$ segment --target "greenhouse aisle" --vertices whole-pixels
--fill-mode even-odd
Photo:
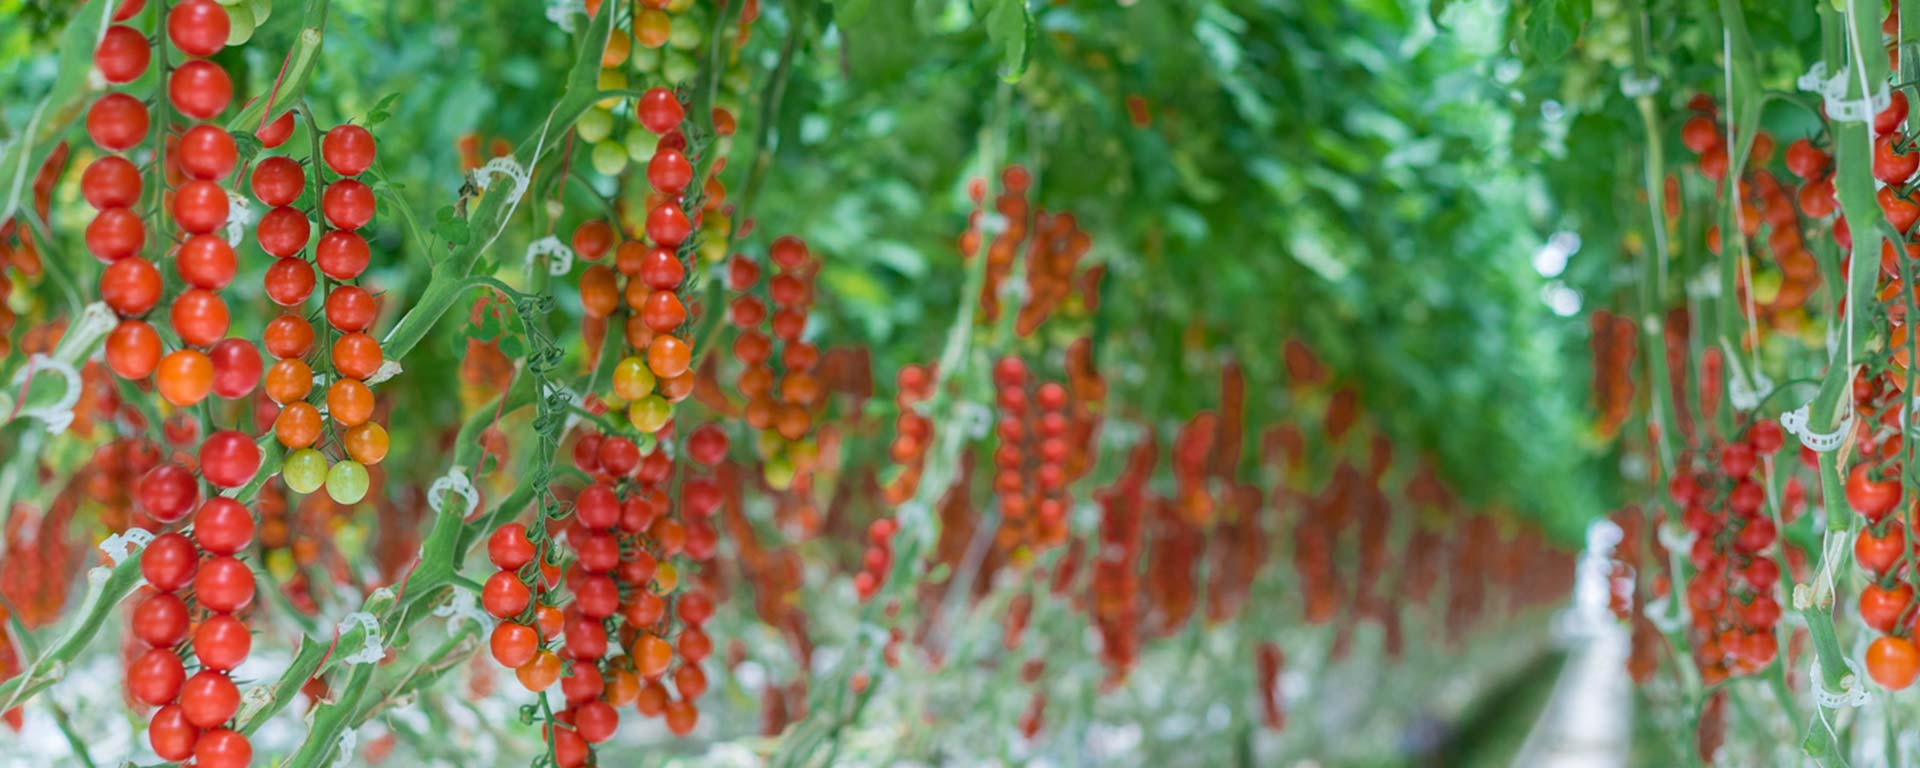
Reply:
[[[1631,744],[1631,688],[1624,668],[1629,646],[1628,632],[1607,612],[1606,553],[1612,549],[1607,530],[1597,527],[1589,533],[1589,546],[1582,560],[1572,608],[1562,618],[1560,633],[1568,647],[1568,657],[1547,706],[1522,747],[1513,765],[1531,768],[1611,768],[1627,765]],[[1611,534],[1617,540],[1617,528]]]

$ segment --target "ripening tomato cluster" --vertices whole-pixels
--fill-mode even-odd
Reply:
[[[89,138],[106,153],[86,168],[81,183],[82,195],[97,213],[86,229],[85,240],[89,252],[108,266],[101,279],[103,300],[123,318],[106,342],[106,357],[113,370],[125,379],[144,379],[160,364],[161,339],[151,324],[138,318],[158,304],[163,287],[161,276],[151,261],[139,256],[146,243],[146,225],[138,208],[143,200],[142,171],[123,155],[146,141],[150,129],[147,107],[139,97],[120,91],[106,93],[90,107],[86,121]],[[109,27],[95,53],[95,64],[109,84],[123,85],[131,82],[147,71],[153,48],[145,36],[128,25],[116,24]],[[126,3],[115,12],[115,21],[125,21],[138,12],[144,3]],[[132,259],[125,267],[115,265]]]
[[[1592,354],[1592,375],[1590,386],[1598,415],[1596,427],[1601,436],[1609,438],[1617,434],[1629,415],[1634,401],[1633,374],[1636,360],[1639,329],[1631,318],[1613,313],[1603,308],[1595,310],[1589,319],[1590,343]]]
[[[984,320],[991,321],[999,317],[1001,283],[1011,274],[1020,244],[1025,240],[1028,230],[1030,209],[1027,198],[1032,176],[1024,166],[1012,165],[1001,172],[1002,191],[994,200],[993,238],[986,248],[986,274],[979,300]],[[985,183],[977,178],[969,186],[969,195],[977,208],[970,214],[967,228],[960,237],[959,248],[963,257],[969,259],[980,253],[984,225],[988,223],[981,205],[985,202]]]
[[[1256,651],[1256,666],[1255,679],[1261,711],[1261,720],[1264,727],[1277,731],[1285,728],[1286,715],[1279,684],[1280,675],[1284,667],[1284,653],[1278,643],[1267,641],[1260,644]]]
[[[896,404],[895,436],[889,448],[890,460],[899,467],[899,473],[883,488],[883,497],[889,505],[898,505],[912,498],[918,490],[927,450],[933,439],[933,421],[918,411],[916,406],[931,399],[936,385],[936,373],[930,366],[908,365],[901,368],[896,377]]]
[[[214,496],[202,503],[194,514],[191,535],[177,531],[159,534],[140,554],[140,569],[148,584],[132,613],[131,634],[147,647],[127,665],[127,683],[130,696],[142,704],[158,707],[149,720],[148,741],[159,757],[173,762],[192,758],[199,766],[246,766],[253,752],[247,737],[233,729],[242,697],[230,674],[248,655],[253,637],[238,615],[252,604],[256,588],[251,570],[236,557],[254,538],[254,517],[241,503],[225,497]],[[174,476],[166,483],[186,487],[171,490],[172,497],[186,497],[193,479]],[[180,647],[190,639],[197,670],[190,677]],[[189,587],[198,611],[178,594]],[[156,479],[151,473],[141,487],[144,495]]]
[[[1609,577],[1609,608],[1618,619],[1630,622],[1630,648],[1625,667],[1634,683],[1643,685],[1651,681],[1656,673],[1667,641],[1648,615],[1639,582],[1641,576],[1656,574],[1648,580],[1656,598],[1667,597],[1671,591],[1670,577],[1662,570],[1669,555],[1649,529],[1650,522],[1646,513],[1637,505],[1628,505],[1609,517],[1620,528],[1621,536],[1612,553]]]
[[[1029,336],[1059,307],[1072,295],[1074,273],[1079,262],[1091,249],[1090,235],[1079,228],[1076,217],[1069,213],[1050,214],[1042,210],[1036,213],[1033,226],[1034,236],[1028,245],[1026,273],[1027,297],[1016,316],[1015,331],[1020,336]],[[1091,270],[1097,282],[1099,270]]]
[[[1743,276],[1739,288],[1743,296],[1750,293],[1760,318],[1770,325],[1790,326],[1800,323],[1801,309],[1820,283],[1818,262],[1806,248],[1801,213],[1811,222],[1823,221],[1836,210],[1830,158],[1805,138],[1791,143],[1785,155],[1787,170],[1805,181],[1797,190],[1784,186],[1768,167],[1776,150],[1773,136],[1762,131],[1756,133],[1737,188],[1739,236],[1754,243],[1748,265],[1753,273],[1750,281]],[[1703,95],[1694,97],[1689,104],[1694,113],[1682,127],[1682,143],[1699,156],[1697,167],[1715,186],[1715,196],[1722,195],[1729,164],[1724,128],[1716,121],[1715,104]],[[1676,179],[1667,179],[1668,215],[1675,218],[1680,210],[1680,187]],[[1707,227],[1706,244],[1711,253],[1720,254],[1723,234],[1717,224]],[[1831,231],[1844,248],[1849,246],[1845,218],[1838,217]]]
[[[1844,492],[1848,504],[1865,522],[1853,543],[1854,559],[1869,579],[1857,599],[1862,622],[1881,635],[1869,645],[1866,658],[1869,676],[1886,688],[1897,690],[1910,686],[1920,673],[1920,649],[1916,649],[1913,571],[1910,563],[1908,531],[1913,522],[1893,513],[1903,506],[1903,490],[1900,477],[1904,447],[1900,426],[1900,411],[1908,399],[1895,385],[1903,382],[1902,374],[1890,370],[1872,378],[1863,375],[1855,379],[1853,394],[1859,419],[1867,425],[1855,436],[1853,464],[1847,469]]]
[[[658,433],[673,417],[673,405],[693,393],[692,348],[682,337],[689,315],[681,295],[687,271],[680,250],[693,236],[695,224],[681,207],[695,172],[690,160],[682,154],[687,142],[680,132],[684,108],[670,89],[653,88],[642,95],[635,110],[646,129],[662,137],[647,173],[653,192],[649,196],[645,231],[648,242],[629,240],[615,250],[615,267],[593,264],[580,275],[580,297],[589,322],[606,323],[621,309],[623,294],[629,314],[624,323],[624,340],[633,353],[619,361],[613,373],[614,396],[625,404],[627,420],[641,433]],[[599,260],[613,244],[614,231],[606,222],[590,221],[577,228],[572,239],[576,251],[589,260]]]
[[[1115,686],[1124,681],[1137,660],[1141,642],[1139,629],[1141,590],[1138,564],[1144,544],[1143,524],[1148,483],[1158,458],[1158,445],[1153,439],[1141,440],[1128,457],[1124,470],[1112,485],[1094,494],[1101,511],[1090,589],[1092,596],[1090,612],[1100,639],[1100,657],[1109,670],[1108,686]]]
[[[1001,358],[992,370],[999,416],[996,428],[998,445],[993,455],[995,468],[994,485],[1003,519],[995,539],[1003,551],[1025,546],[1039,551],[1065,542],[1067,517],[1072,503],[1065,466],[1068,455],[1066,407],[1068,396],[1066,388],[1055,381],[1032,385],[1025,361],[1013,355]]]
[[[1687,558],[1694,570],[1684,592],[1693,619],[1691,649],[1703,680],[1713,682],[1757,671],[1771,662],[1779,651],[1775,628],[1782,611],[1776,595],[1782,568],[1770,553],[1779,534],[1772,517],[1766,512],[1767,494],[1757,473],[1763,460],[1781,449],[1784,435],[1775,421],[1753,421],[1743,439],[1730,440],[1720,447],[1717,463],[1701,472],[1676,474],[1669,482],[1669,494],[1683,510],[1682,523],[1696,537]]]
[[[499,569],[484,585],[481,601],[488,612],[501,619],[489,642],[496,661],[513,669],[527,690],[539,692],[560,681],[569,706],[555,717],[572,728],[555,731],[562,765],[584,765],[592,759],[587,746],[610,738],[619,726],[617,708],[633,702],[643,716],[665,716],[670,730],[684,735],[698,722],[695,701],[708,687],[700,662],[712,654],[712,643],[701,628],[713,613],[713,599],[702,589],[679,590],[679,568],[672,560],[683,554],[695,561],[711,560],[719,540],[710,520],[722,500],[720,488],[711,478],[692,478],[682,486],[684,521],[671,515],[667,490],[675,465],[661,449],[642,456],[637,444],[621,435],[586,434],[573,444],[575,466],[597,480],[574,496],[572,517],[559,529],[576,556],[565,577],[572,599],[564,610],[552,604],[553,556],[547,534],[513,522],[495,531],[489,542],[489,556]],[[720,428],[708,424],[690,433],[687,454],[698,464],[709,468],[724,460],[728,442]],[[563,634],[572,672],[561,678],[561,655],[542,647]],[[672,699],[662,681],[670,671],[680,698]],[[626,653],[607,656],[610,631]],[[681,620],[677,645],[668,639],[675,616]],[[529,580],[543,585],[538,600]],[[659,437],[670,440],[671,430],[661,430]]]
[[[743,255],[733,256],[727,267],[728,288],[739,294],[728,306],[728,319],[737,332],[732,345],[733,356],[743,365],[736,386],[748,400],[743,413],[749,428],[761,431],[755,447],[762,459],[763,479],[772,489],[805,496],[811,487],[810,470],[818,455],[818,445],[810,438],[817,411],[825,405],[826,390],[816,372],[821,356],[817,347],[802,338],[815,297],[814,284],[820,264],[801,239],[787,234],[772,241],[767,255],[777,272],[766,280],[766,293],[773,309],[755,292],[761,281],[761,265]]]
[[[12,351],[11,336],[17,321],[16,313],[9,300],[14,284],[7,272],[8,266],[17,270],[22,277],[32,280],[41,277],[43,270],[40,254],[30,229],[16,220],[0,221],[0,358]],[[31,185],[33,204],[42,221],[48,221],[54,189],[67,166],[71,148],[63,140],[55,146],[37,172]]]
[[[314,246],[312,263],[298,256],[307,243],[308,214],[291,207],[306,182],[299,163],[280,156],[263,162],[254,175],[256,194],[275,208],[261,222],[261,244],[266,247],[268,217],[277,217],[290,230],[273,254],[279,258],[266,276],[268,295],[286,310],[269,328],[269,349],[279,360],[268,374],[270,396],[283,407],[275,423],[275,436],[289,451],[281,476],[291,490],[307,495],[324,485],[330,498],[341,504],[356,504],[370,491],[371,479],[367,467],[383,461],[389,449],[389,436],[376,417],[376,400],[368,383],[385,361],[379,342],[370,334],[379,312],[377,298],[355,283],[370,264],[370,246],[358,231],[369,224],[378,210],[371,188],[356,178],[372,167],[377,151],[373,134],[362,126],[342,125],[328,130],[321,138],[319,163],[312,164],[317,182],[326,180],[321,165],[338,177],[322,190],[317,204],[329,228]],[[315,289],[315,266],[328,279],[322,307],[331,340],[324,412],[306,399],[313,394],[313,370],[304,360],[312,346],[313,330],[301,314]],[[339,460],[331,462],[319,447],[329,417],[335,426]],[[276,350],[270,334],[281,329],[290,343]],[[270,161],[275,165],[262,183]]]
[[[893,563],[892,541],[898,527],[896,521],[888,517],[882,517],[872,521],[867,530],[868,542],[862,558],[861,571],[854,576],[853,583],[858,598],[862,603],[871,600],[885,582]]]

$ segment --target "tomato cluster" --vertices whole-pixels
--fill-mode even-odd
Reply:
[[[1064,302],[1072,295],[1072,282],[1078,262],[1092,249],[1090,235],[1079,228],[1076,217],[1070,213],[1049,214],[1045,211],[1038,211],[1033,226],[1034,236],[1028,246],[1025,276],[1028,296],[1016,316],[1015,331],[1022,336],[1030,335]],[[1097,283],[1101,271],[1090,270],[1092,279]]]
[[[1700,472],[1677,474],[1669,483],[1669,494],[1683,510],[1682,522],[1695,538],[1687,557],[1695,572],[1686,584],[1686,601],[1691,611],[1694,661],[1704,680],[1717,681],[1732,675],[1750,674],[1769,664],[1779,651],[1775,629],[1782,611],[1776,595],[1782,568],[1770,553],[1779,534],[1773,518],[1766,513],[1766,491],[1758,474],[1763,460],[1781,450],[1783,437],[1780,427],[1772,421],[1753,421],[1743,438],[1729,441],[1718,450],[1717,462]]]
[[[1095,497],[1101,511],[1091,587],[1092,598],[1090,612],[1100,639],[1100,657],[1109,670],[1109,685],[1115,685],[1124,681],[1138,658],[1141,642],[1139,630],[1140,570],[1137,566],[1145,544],[1143,526],[1147,486],[1158,458],[1158,447],[1155,440],[1141,440],[1129,455],[1124,469],[1113,485],[1101,490]]]
[[[1032,383],[1025,361],[1018,357],[1002,357],[992,370],[999,416],[996,428],[998,444],[993,456],[996,473],[993,481],[1003,519],[995,540],[1003,551],[1025,546],[1039,551],[1064,543],[1067,533],[1066,520],[1072,504],[1065,464],[1068,457],[1067,389],[1058,382]]]
[[[916,406],[931,399],[936,385],[937,372],[927,366],[909,365],[901,368],[896,377],[896,415],[894,427],[895,436],[889,448],[890,459],[900,470],[884,488],[883,496],[888,504],[897,505],[909,500],[918,490],[927,450],[934,437],[932,420],[918,411]]]
[[[986,249],[986,275],[979,300],[983,318],[989,322],[1000,317],[1001,285],[1011,274],[1019,247],[1028,234],[1030,208],[1027,197],[1032,176],[1026,168],[1014,164],[1002,170],[1001,177],[1001,192],[994,201],[994,216],[989,222],[983,210],[977,207],[970,215],[968,227],[959,239],[959,249],[963,257],[970,259],[979,254],[983,235],[990,230],[993,237]],[[985,184],[977,178],[968,189],[976,207],[984,203]]]
[[[1613,313],[1603,308],[1594,311],[1589,319],[1590,341],[1592,353],[1592,373],[1590,387],[1598,414],[1596,429],[1604,437],[1615,436],[1630,414],[1635,394],[1633,376],[1639,330],[1631,318]]]
[[[647,128],[662,137],[647,175],[652,186],[645,228],[647,241],[631,240],[618,245],[613,269],[599,263],[588,267],[580,277],[581,302],[590,321],[608,322],[625,305],[624,340],[633,353],[618,362],[613,375],[613,393],[625,406],[628,423],[644,434],[659,432],[672,418],[674,404],[693,394],[692,346],[682,338],[690,316],[680,294],[687,272],[680,250],[692,240],[695,223],[681,208],[695,169],[682,152],[687,144],[679,129],[683,112],[677,97],[668,89],[655,87],[642,96],[636,110]],[[603,221],[590,221],[580,226],[573,235],[574,249],[590,260],[601,257],[613,243],[613,229]]]
[[[261,248],[278,259],[265,275],[266,294],[284,311],[266,327],[266,348],[278,361],[266,372],[265,391],[281,407],[273,425],[276,439],[289,450],[281,475],[288,488],[304,495],[325,487],[330,498],[342,504],[356,504],[368,494],[372,482],[367,467],[384,460],[391,440],[376,416],[376,400],[367,381],[378,373],[384,360],[379,343],[370,333],[378,314],[378,299],[355,282],[370,265],[370,247],[358,230],[370,224],[377,207],[371,188],[356,178],[371,168],[377,151],[373,135],[362,126],[340,125],[321,136],[319,156],[312,166],[316,184],[326,181],[322,164],[337,177],[316,195],[319,211],[330,227],[312,249],[312,263],[301,257],[310,239],[310,215],[293,206],[307,186],[306,169],[287,156],[268,157],[256,166],[252,179],[255,195],[272,208],[258,223]],[[316,349],[315,330],[303,315],[318,283],[315,268],[327,278],[322,312],[328,324],[326,373],[317,377],[307,359]],[[340,457],[331,463],[321,449],[322,437],[333,434]],[[315,393],[315,381],[326,382],[323,393]],[[323,398],[324,409],[309,400],[317,395]]]
[[[760,264],[742,255],[733,256],[727,267],[728,288],[739,294],[728,307],[728,319],[737,332],[730,349],[741,366],[736,388],[747,400],[743,415],[749,427],[761,432],[755,445],[762,462],[764,480],[773,490],[789,492],[788,496],[805,496],[811,489],[810,471],[819,454],[818,444],[810,438],[818,411],[826,405],[826,390],[816,371],[822,357],[817,347],[803,338],[815,297],[814,284],[820,264],[802,240],[790,235],[776,238],[767,251],[776,272],[764,282],[771,309],[758,293],[762,275]]]
[[[13,291],[14,280],[8,273],[9,266],[24,279],[33,280],[41,276],[44,268],[39,250],[30,228],[13,219],[0,222],[0,358],[12,352],[11,336],[18,319],[13,306],[7,299]],[[42,221],[48,220],[54,190],[67,166],[71,148],[63,140],[55,146],[37,171],[31,184],[33,206]]]
[[[1821,282],[1818,262],[1807,247],[1802,230],[1802,214],[1811,222],[1823,222],[1836,210],[1830,158],[1807,139],[1795,140],[1786,153],[1787,170],[1804,180],[1798,190],[1788,188],[1767,168],[1775,152],[1775,141],[1768,132],[1756,132],[1737,188],[1739,237],[1754,242],[1753,256],[1746,262],[1753,274],[1741,277],[1739,287],[1742,297],[1751,297],[1758,315],[1770,325],[1790,328],[1802,323],[1802,308]],[[1725,193],[1724,183],[1729,164],[1724,127],[1718,121],[1712,99],[1698,95],[1689,104],[1694,113],[1682,126],[1682,142],[1698,155],[1697,169],[1715,186],[1715,196]],[[1676,179],[1667,180],[1668,215],[1677,217],[1682,193]],[[1711,253],[1721,253],[1723,234],[1717,223],[1706,230],[1706,245]],[[1833,220],[1832,236],[1846,248],[1851,245],[1844,216]]]

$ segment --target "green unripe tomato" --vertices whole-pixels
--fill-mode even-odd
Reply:
[[[665,56],[661,68],[663,77],[670,82],[678,82],[688,80],[695,76],[698,70],[698,62],[690,55],[682,51],[670,49]]]
[[[370,480],[366,468],[358,462],[350,460],[343,460],[333,465],[327,473],[325,483],[328,494],[337,504],[354,504],[363,499],[369,490]]]
[[[590,108],[582,114],[576,124],[576,130],[580,139],[589,143],[597,143],[607,138],[612,132],[614,125],[614,117],[609,111],[596,106]]]
[[[303,448],[290,453],[284,460],[281,472],[283,480],[290,489],[301,494],[311,493],[322,486],[328,476],[328,466],[326,458],[317,450],[310,448]]]
[[[640,356],[630,356],[618,361],[612,376],[612,384],[615,395],[630,402],[637,402],[651,395],[657,383],[655,375]]]
[[[778,491],[784,491],[791,486],[796,474],[795,468],[790,460],[784,457],[773,457],[764,464],[763,474],[766,482],[771,489]]]
[[[698,47],[706,37],[705,24],[689,16],[684,16],[676,19],[671,28],[668,40],[668,46],[673,49],[684,51],[690,51]]]
[[[591,153],[591,162],[596,171],[606,176],[617,176],[625,167],[628,160],[625,149],[620,143],[608,140],[594,144]]]
[[[636,125],[630,128],[625,138],[625,146],[627,154],[632,161],[638,163],[646,163],[650,161],[658,146],[659,137],[643,127]]]
[[[230,23],[230,32],[227,46],[235,46],[243,44],[251,38],[256,28],[256,20],[249,5],[236,5],[228,9],[228,15]]]
[[[677,16],[686,12],[692,8],[694,4],[694,0],[670,0],[665,9],[669,13]]]
[[[631,402],[628,412],[628,417],[631,424],[640,431],[647,434],[657,433],[672,417],[672,405],[655,393]]]
[[[635,70],[644,73],[650,73],[656,71],[661,64],[662,54],[661,49],[648,48],[636,45],[630,54],[630,61]]]

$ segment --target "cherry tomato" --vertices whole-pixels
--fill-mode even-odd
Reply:
[[[221,725],[231,719],[237,711],[240,703],[240,694],[237,687],[225,673],[212,670],[202,670],[191,677],[180,687],[179,704],[188,722],[202,728],[210,728]]]
[[[200,568],[194,579],[195,594],[201,605],[216,612],[231,613],[242,609],[251,603],[255,592],[255,580],[247,566],[231,556],[216,556],[208,559]]]
[[[322,158],[333,172],[341,176],[356,176],[370,168],[375,159],[376,147],[372,134],[365,128],[353,125],[341,125],[331,129],[323,135],[321,148]]]
[[[216,496],[207,500],[194,515],[194,535],[201,547],[213,555],[229,555],[236,554],[250,543],[254,535],[255,523],[253,516],[240,502],[226,497]]]
[[[205,57],[213,55],[225,47],[230,35],[231,22],[225,9],[212,0],[189,0],[174,7],[167,17],[168,38],[183,52],[191,56]]]
[[[95,210],[129,207],[138,204],[143,184],[139,170],[133,163],[117,155],[103,155],[88,165],[83,174],[81,184],[82,195]]]

